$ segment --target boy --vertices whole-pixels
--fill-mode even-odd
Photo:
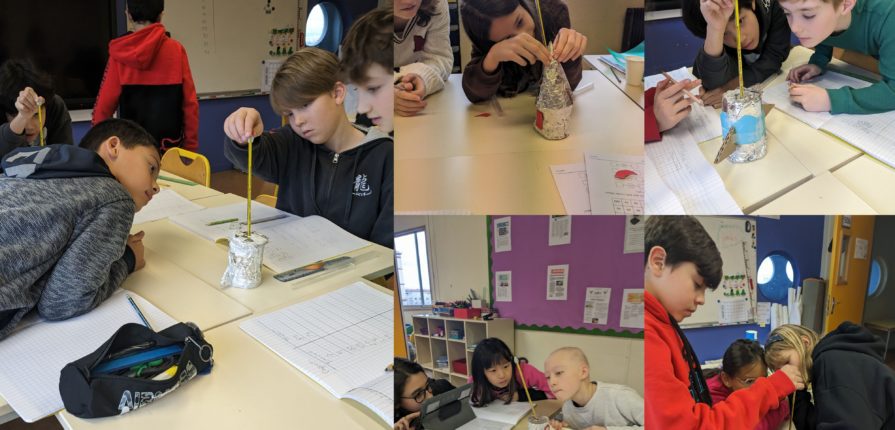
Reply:
[[[693,66],[693,75],[702,79],[705,92],[703,99],[708,105],[719,106],[724,92],[739,86],[736,35],[736,26],[733,0],[682,0],[682,14],[685,25],[695,36],[706,39],[702,48],[698,53]],[[741,0],[739,14],[740,19],[744,85],[749,86],[759,83],[779,71],[790,50],[790,30],[780,5],[775,0]]]
[[[643,399],[631,388],[621,385],[591,381],[588,361],[582,350],[576,347],[565,347],[552,352],[546,360],[544,369],[551,389],[558,399],[563,401],[562,412],[563,422],[552,421],[551,426],[557,430],[566,427],[578,430],[606,428],[619,429],[642,429],[644,424]]]
[[[93,125],[113,116],[117,107],[121,118],[130,119],[144,127],[159,143],[163,152],[172,147],[180,147],[192,151],[198,151],[198,100],[190,70],[186,51],[180,43],[170,38],[161,22],[164,6],[164,0],[127,0],[126,14],[134,24],[134,31],[111,41],[109,45],[109,58],[101,87],[94,108]]]
[[[393,133],[394,100],[393,95],[393,67],[394,49],[392,44],[393,32],[393,10],[379,7],[358,19],[351,27],[346,35],[341,48],[341,70],[344,77],[358,88],[358,114],[364,114],[381,130],[387,133]]]
[[[0,68],[0,106],[4,114],[0,127],[0,159],[17,147],[39,145],[41,125],[38,110],[39,103],[42,110],[45,144],[73,144],[71,120],[63,99],[54,93],[50,77],[38,72],[30,62],[22,60],[7,60]]]
[[[788,363],[768,378],[759,378],[748,388],[739,390],[723,401],[713,403],[697,357],[678,323],[690,316],[704,303],[705,289],[717,289],[722,273],[722,262],[720,254],[714,242],[696,218],[688,216],[650,216],[645,223],[645,331],[645,416],[651,427],[665,430],[720,429],[753,430],[766,412],[779,406],[781,399],[804,386],[798,367]]]
[[[804,0],[800,1],[780,0],[780,4],[786,14],[793,32],[803,46],[816,49],[808,64],[793,68],[789,71],[787,79],[794,83],[790,88],[790,95],[793,102],[800,103],[806,111],[857,114],[879,113],[895,109],[895,3],[890,0]],[[857,89],[849,87],[830,89],[802,83],[823,73],[832,56],[833,46],[871,55],[879,60],[879,69],[883,80],[865,88]]]
[[[0,176],[0,256],[0,339],[7,337],[26,313],[36,308],[41,316],[49,320],[67,319],[90,311],[111,295],[130,273],[144,266],[142,232],[129,236],[134,213],[146,205],[159,190],[157,183],[160,159],[154,139],[137,124],[126,120],[110,119],[88,130],[79,147],[71,145],[18,148],[6,156],[0,164],[6,173]]]

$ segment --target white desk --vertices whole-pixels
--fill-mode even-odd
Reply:
[[[396,117],[395,161],[395,212],[462,213],[488,214],[497,213],[561,214],[565,211],[549,170],[551,164],[582,163],[584,151],[623,155],[643,155],[643,133],[642,110],[597,71],[585,70],[580,86],[592,81],[595,87],[576,97],[570,136],[563,140],[547,141],[535,131],[532,124],[535,118],[535,98],[527,94],[500,100],[505,116],[497,116],[489,103],[470,104],[463,93],[460,74],[451,75],[444,90],[427,98],[428,105],[421,115],[410,117]],[[491,112],[491,117],[475,117],[482,112]]]
[[[895,169],[867,155],[862,155],[833,172],[834,176],[871,206],[875,211],[881,214],[895,214],[895,196],[891,193],[895,186]]]
[[[191,200],[224,194],[218,191],[200,184],[192,185],[183,184],[178,182],[160,178],[159,177],[158,183],[161,189],[170,189],[175,191],[186,199]],[[184,178],[166,171],[161,171],[160,176],[186,181]]]
[[[766,215],[790,214],[795,215],[824,215],[847,214],[853,215],[872,214],[876,213],[871,207],[839,180],[831,172],[824,172],[769,203],[755,210],[751,214]]]
[[[620,90],[626,95],[642,109],[645,107],[644,96],[644,86],[631,86],[626,83],[626,74],[616,71],[599,59],[599,55],[584,55],[585,59],[593,67],[606,77],[606,79]]]

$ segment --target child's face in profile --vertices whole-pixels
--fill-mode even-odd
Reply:
[[[700,276],[696,265],[691,262],[684,262],[672,267],[664,262],[665,250],[657,246],[652,249],[648,260],[647,275],[649,283],[647,288],[659,301],[674,319],[679,322],[692,315],[698,307],[705,303],[705,290],[704,279]]]
[[[394,15],[397,21],[408,21],[414,18],[418,12],[421,4],[421,0],[395,0],[394,5]]]
[[[772,364],[769,360],[772,370],[777,370],[782,367],[786,364],[791,364],[797,368],[801,368],[801,358],[795,348],[788,349],[778,352],[774,357],[774,361]]]
[[[38,139],[41,127],[40,122],[39,114],[35,113],[32,118],[30,118],[26,124],[24,131],[24,137],[29,144],[32,144]],[[6,114],[7,122],[11,122],[15,117],[15,115]],[[46,117],[46,108],[42,106],[44,117]]]
[[[734,391],[750,387],[758,378],[767,376],[767,368],[759,359],[751,365],[744,366],[736,374],[732,376],[722,372],[722,383],[728,388]]]
[[[832,34],[835,30],[840,17],[850,12],[850,7],[846,10],[844,0],[838,8],[834,7],[832,1],[826,2],[822,0],[798,0],[780,1],[780,5],[784,11],[791,30],[799,39],[802,46],[813,48]]]
[[[577,392],[581,386],[581,381],[587,377],[587,373],[583,367],[583,363],[576,363],[567,352],[556,352],[548,357],[545,363],[545,374],[551,390],[558,400],[565,401],[572,398]]]
[[[368,68],[366,82],[358,85],[358,103],[357,112],[364,114],[382,131],[389,133],[393,131],[394,100],[393,83],[393,75],[389,70],[378,64],[373,64]]]
[[[513,370],[512,363],[506,360],[501,360],[501,361],[486,369],[484,373],[489,383],[496,388],[500,389],[508,386],[511,378],[513,377]]]
[[[519,34],[524,33],[534,36],[535,25],[532,16],[520,5],[514,11],[507,15],[495,18],[491,21],[491,25],[488,36],[491,41],[495,43],[511,38]]]
[[[757,48],[760,42],[759,25],[756,14],[751,9],[747,8],[741,8],[739,12],[741,35],[741,42],[743,50],[753,50]],[[735,15],[732,16],[725,29],[724,38],[724,44],[729,47],[736,48],[736,28]]]
[[[160,157],[158,152],[155,148],[147,146],[136,146],[129,149],[124,147],[116,136],[104,141],[99,150],[105,153],[104,157],[112,174],[128,191],[135,203],[137,212],[143,208],[159,190],[157,182],[160,166]]]
[[[418,399],[422,399],[423,403],[427,399],[433,397],[428,385],[429,379],[424,371],[409,376],[406,382],[403,393],[401,395],[400,404],[402,408],[410,412],[415,412],[420,410],[422,402],[417,402]]]

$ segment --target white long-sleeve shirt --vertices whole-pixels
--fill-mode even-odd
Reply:
[[[436,14],[432,16],[425,27],[418,24],[419,16],[414,17],[405,27],[403,33],[394,33],[394,45],[395,65],[400,68],[395,74],[396,80],[407,74],[415,73],[421,77],[425,83],[426,97],[441,90],[453,67],[453,53],[450,43],[449,29],[450,19],[447,0],[437,0]]]
[[[643,429],[644,417],[644,407],[643,398],[632,389],[623,385],[598,382],[597,389],[592,397],[585,405],[577,406],[570,400],[564,402],[562,407],[563,419],[572,429],[584,429],[588,427],[598,425],[603,426],[610,430],[633,429]]]

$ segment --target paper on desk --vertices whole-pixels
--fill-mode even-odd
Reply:
[[[232,230],[238,227],[238,224],[246,222],[246,211],[247,205],[243,203],[235,203],[233,204],[203,209],[199,211],[182,214],[170,217],[171,221],[191,231],[208,240],[213,241],[229,237]],[[256,220],[279,215],[295,216],[252,200],[252,219]],[[227,219],[237,219],[233,222],[208,226],[208,224]]]
[[[789,82],[784,81],[763,90],[762,98],[765,103],[773,104],[776,108],[817,129],[821,128],[825,123],[834,117],[828,112],[810,112],[806,111],[798,104],[793,103],[790,99],[789,92]],[[830,89],[836,89],[845,86],[856,88],[862,88],[872,85],[869,82],[834,72],[828,71],[816,79],[809,82],[820,87]]]
[[[593,153],[585,153],[585,166],[587,174],[588,188],[592,213],[603,215],[607,214],[626,215],[643,214],[644,182],[643,156],[604,155]]]
[[[590,198],[588,190],[587,175],[584,163],[571,163],[573,164],[556,165],[550,166],[555,183],[560,195],[567,214],[572,215],[590,215],[591,211]]]
[[[677,197],[686,213],[708,215],[725,215],[742,214],[742,211],[726,189],[723,182],[715,169],[706,159],[693,141],[680,139],[679,134],[685,134],[683,130],[672,129],[665,133],[661,141],[645,145],[646,156],[655,168],[655,176],[661,179],[667,189],[671,190]],[[661,184],[651,180],[646,184],[648,192],[652,196],[665,192]],[[656,197],[651,197],[651,202],[656,202]],[[647,178],[654,177],[652,173]]]
[[[855,115],[845,114],[837,115],[822,126],[823,129],[835,135],[877,159],[890,166],[895,167],[895,111],[877,114],[863,115]]]
[[[674,129],[681,130],[685,130],[692,140],[697,143],[701,143],[721,136],[722,130],[719,113],[712,107],[693,103],[691,106],[691,111],[686,118],[674,127]],[[679,81],[685,79],[695,80],[696,78],[685,68],[681,68],[668,73],[676,80]],[[662,80],[666,78],[662,74],[648,76],[645,79],[645,85],[647,89],[654,87]],[[690,93],[696,95],[700,94],[698,88],[694,88]]]
[[[472,409],[477,418],[494,422],[498,422],[513,425],[519,422],[524,416],[530,412],[530,405],[526,402],[515,402],[508,404],[501,402],[490,402],[487,406],[481,407],[475,407]]]
[[[166,218],[176,215],[197,211],[203,209],[202,206],[188,200],[173,190],[165,189],[153,197],[148,204],[135,214],[133,222],[134,225]]]
[[[690,73],[686,67],[681,67],[681,68],[667,72],[669,75],[677,81],[681,81],[687,79],[696,80],[695,76]],[[665,79],[665,75],[659,74],[652,75],[644,77],[644,88],[647,90],[656,86],[661,81]],[[694,89],[693,93],[698,95],[698,89]]]
[[[275,272],[283,272],[350,252],[371,245],[368,241],[361,239],[342,229],[324,217],[316,216],[301,217],[291,216],[287,218],[258,225],[254,230],[267,236],[269,241],[264,250],[263,261],[265,265]]]
[[[119,290],[95,309],[87,313],[64,321],[52,322],[37,319],[32,313],[29,317],[37,320],[24,323],[25,327],[18,330],[0,342],[0,394],[23,420],[30,423],[55,413],[64,407],[59,391],[60,372],[65,365],[94,351],[110,338],[125,323],[142,323],[127,299],[124,290]],[[155,330],[161,330],[175,324],[175,320],[135,293],[129,293]]]
[[[654,166],[651,158],[648,155],[645,159],[645,209],[647,214],[666,215],[685,215],[686,211],[674,192],[668,188]]]

